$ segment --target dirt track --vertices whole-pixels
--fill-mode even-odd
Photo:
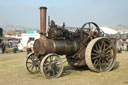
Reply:
[[[26,54],[27,53],[9,54],[0,55],[0,85],[128,85],[128,52],[124,52],[120,54],[117,54],[117,60],[115,68],[110,72],[102,73],[98,73],[92,72],[88,69],[82,70],[76,70],[70,67],[69,65],[65,64],[65,71],[62,76],[62,77],[55,79],[45,79],[40,73],[38,74],[32,75],[27,72],[24,67],[24,61]]]

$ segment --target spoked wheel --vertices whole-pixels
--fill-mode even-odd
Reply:
[[[81,29],[81,37],[83,40],[82,36],[83,38],[83,34],[89,35],[88,36],[89,39],[90,37],[90,40],[95,39],[93,38],[99,37],[100,33],[100,31],[99,27],[96,23],[92,22],[88,22],[84,24]]]
[[[88,45],[86,49],[85,56],[85,60],[87,65],[92,71],[101,72],[105,72],[110,71],[113,67],[115,63],[116,58],[116,54],[114,46],[110,40],[106,38],[96,38],[92,40]]]
[[[25,66],[27,71],[33,74],[39,73],[40,71],[40,69],[39,64],[40,66],[40,61],[38,57],[34,55],[36,54],[34,53],[32,53],[28,55],[25,61]]]
[[[41,62],[40,69],[42,74],[47,78],[56,78],[60,76],[62,74],[63,70],[63,64],[62,60],[59,55],[52,53],[47,55],[46,55]]]

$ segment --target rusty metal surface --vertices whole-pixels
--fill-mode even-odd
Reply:
[[[80,43],[80,41],[78,40],[70,41],[72,40],[55,40],[49,39],[45,40],[39,39],[35,41],[33,48],[34,48],[34,52],[37,54],[42,54],[43,55],[47,53],[55,53],[63,55],[64,54],[68,55],[72,55],[80,49],[80,45],[79,47]]]
[[[41,37],[43,37],[41,36],[46,34],[46,20],[47,8],[45,7],[40,7],[40,31]]]

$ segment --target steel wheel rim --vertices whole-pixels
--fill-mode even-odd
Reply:
[[[40,63],[40,59],[39,61],[38,57],[32,57],[35,56],[33,52],[32,54],[28,55],[28,57],[26,59],[25,65],[26,64],[25,66],[28,72],[32,73],[33,74],[39,73],[40,71],[39,65]]]
[[[95,39],[88,44],[90,45],[86,48],[89,50],[86,50],[86,56],[87,58],[85,59],[88,66],[91,70],[98,72],[105,72],[110,71],[113,67],[115,63],[116,55],[114,46],[109,39],[105,38],[97,38]]]
[[[53,78],[59,77],[62,73],[63,71],[63,63],[60,57],[58,56],[60,55],[54,54],[50,54],[46,55],[43,59],[41,63],[41,68],[40,66],[42,74],[47,78],[50,78],[48,79]]]

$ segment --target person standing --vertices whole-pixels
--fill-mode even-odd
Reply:
[[[29,39],[27,43],[27,55],[32,52],[33,44],[31,40]]]
[[[14,47],[13,52],[16,53],[17,53],[18,49],[17,45],[14,45]]]
[[[2,40],[0,40],[0,55],[2,52]]]
[[[126,40],[126,49],[128,52],[128,37]]]
[[[4,40],[1,42],[2,46],[2,52],[3,54],[6,53],[6,41]]]
[[[123,42],[121,38],[119,40],[119,53],[121,53],[122,49]]]

